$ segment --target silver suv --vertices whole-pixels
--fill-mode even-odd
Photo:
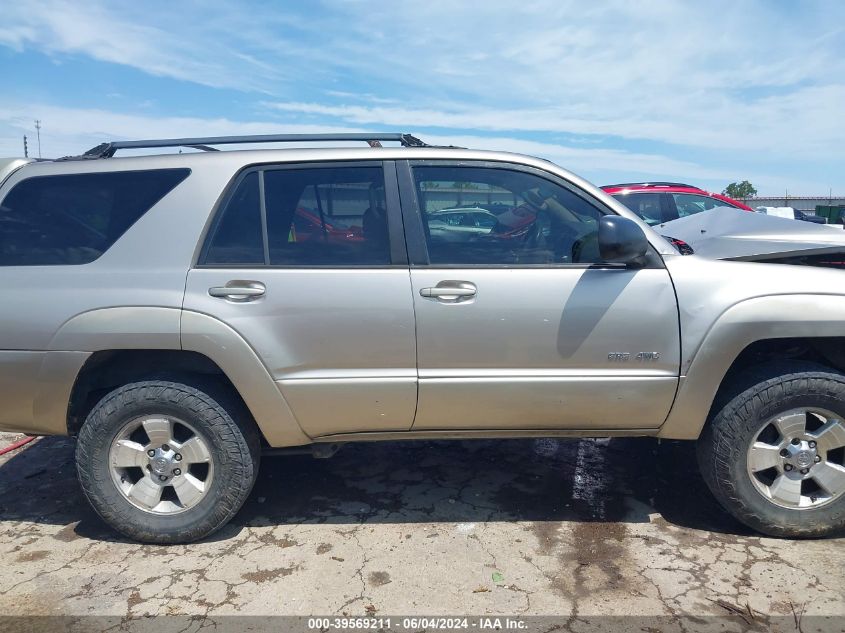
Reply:
[[[102,519],[127,536],[152,543],[188,542],[208,535],[231,519],[251,491],[262,453],[309,450],[324,458],[346,442],[402,439],[640,435],[697,441],[702,475],[725,508],[758,531],[785,536],[824,536],[845,528],[845,288],[841,271],[806,266],[711,260],[683,255],[613,198],[571,173],[543,160],[513,154],[428,146],[408,134],[233,137],[106,143],[77,158],[0,165],[0,271],[4,296],[0,312],[0,430],[76,436],[78,473],[83,491]],[[370,147],[216,151],[217,146],[235,143],[369,140]],[[471,232],[441,219],[444,208],[495,217],[490,230]],[[115,158],[117,150],[178,146],[205,151]]]

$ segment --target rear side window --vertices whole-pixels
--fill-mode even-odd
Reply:
[[[0,205],[0,266],[75,265],[90,263],[102,255],[146,212],[189,175],[190,169],[164,169],[156,170],[44,176],[25,179],[12,188]]]
[[[233,265],[314,266],[331,266],[336,267],[386,265],[391,263],[383,170],[381,166],[327,167],[264,170],[248,172],[241,180],[224,206],[209,240],[202,264],[218,266]]]

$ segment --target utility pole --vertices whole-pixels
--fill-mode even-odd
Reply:
[[[41,125],[40,120],[35,120],[35,127],[37,131],[38,156],[40,160],[40,158],[42,158],[41,152],[40,133]]]
[[[27,137],[26,135],[23,135],[23,139],[24,155],[25,158],[28,158],[28,154]]]

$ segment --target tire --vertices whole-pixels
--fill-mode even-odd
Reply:
[[[796,361],[769,365],[747,372],[742,383],[735,383],[733,390],[716,403],[697,445],[698,461],[706,483],[722,506],[747,526],[770,536],[803,538],[833,536],[845,530],[845,467],[842,463],[843,448],[833,446],[845,442],[845,374],[813,363]]]
[[[225,390],[210,383],[199,383],[195,386],[163,380],[129,383],[107,394],[90,412],[79,433],[76,449],[77,473],[83,492],[97,514],[108,524],[123,535],[140,542],[166,544],[191,542],[210,535],[230,521],[246,500],[256,479],[260,456],[260,437],[245,407]]]

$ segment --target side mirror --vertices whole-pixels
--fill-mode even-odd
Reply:
[[[649,243],[642,229],[636,222],[624,217],[612,215],[605,215],[599,219],[598,236],[598,243],[600,256],[603,261],[609,263],[642,264],[648,251]]]

